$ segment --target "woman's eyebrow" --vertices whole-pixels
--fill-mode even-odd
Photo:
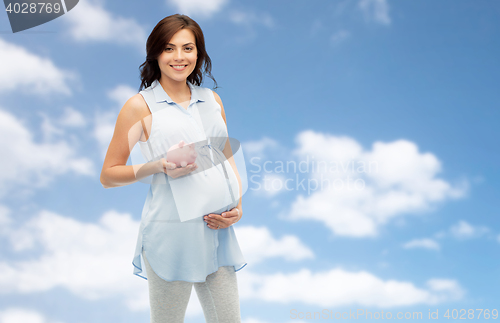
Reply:
[[[190,42],[185,44],[182,46],[186,46],[190,44],[194,45],[194,43]],[[175,46],[177,45],[170,43],[166,44],[172,46],[176,47]]]

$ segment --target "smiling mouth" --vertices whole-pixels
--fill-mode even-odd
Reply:
[[[175,70],[182,70],[186,68],[188,66],[186,65],[169,65]]]

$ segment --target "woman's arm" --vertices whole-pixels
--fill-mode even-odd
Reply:
[[[235,174],[238,180],[239,190],[239,191],[241,195],[243,193],[242,188],[242,182],[234,160],[229,138],[229,134],[228,136],[228,140],[226,140],[225,147],[224,146],[223,152],[226,158],[229,162],[234,171]],[[220,97],[217,93],[213,91],[215,99],[217,102],[221,107],[221,114],[223,119],[226,124],[226,130],[227,128],[227,123],[224,108]],[[241,219],[242,213],[243,215],[242,206],[242,200],[240,195],[239,203],[236,207],[239,211],[239,216],[238,220]]]
[[[161,160],[135,165],[125,165],[128,159],[131,151],[141,136],[143,131],[141,120],[152,116],[147,114],[148,108],[141,94],[138,93],[128,100],[122,108],[117,118],[113,136],[109,145],[103,165],[100,178],[101,183],[104,188],[116,187],[131,184],[153,174],[163,171],[163,165]]]

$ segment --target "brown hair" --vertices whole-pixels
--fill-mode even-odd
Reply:
[[[159,80],[161,76],[161,72],[157,62],[157,58],[163,51],[175,33],[184,28],[191,30],[195,37],[198,57],[194,71],[186,78],[191,83],[200,86],[203,80],[203,73],[200,68],[204,63],[204,73],[208,75],[215,83],[215,90],[217,87],[217,83],[211,73],[211,60],[205,49],[204,35],[199,25],[192,19],[185,15],[175,14],[164,18],[155,26],[148,38],[146,44],[146,61],[139,66],[141,83],[139,91],[150,86],[155,80]]]

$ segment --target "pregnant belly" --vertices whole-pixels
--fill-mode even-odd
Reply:
[[[214,213],[230,203],[230,194],[227,182],[221,165],[218,165],[197,173],[169,180],[176,207],[179,214],[180,220],[182,222],[211,213]]]

